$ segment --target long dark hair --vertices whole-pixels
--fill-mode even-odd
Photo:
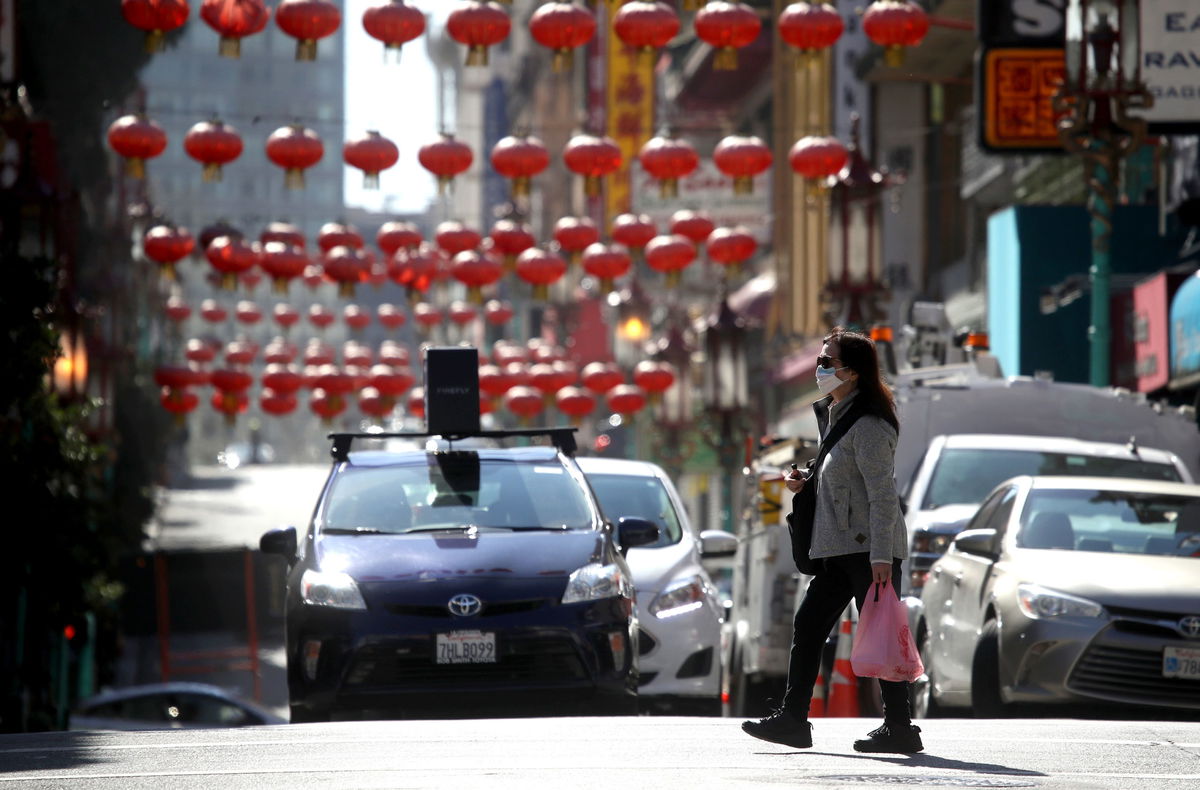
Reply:
[[[836,342],[839,347],[838,359],[858,375],[857,398],[865,412],[882,418],[899,431],[899,424],[893,394],[883,380],[875,344],[869,337],[837,325],[824,338],[825,343]]]

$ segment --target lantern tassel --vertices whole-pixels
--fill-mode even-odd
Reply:
[[[464,65],[469,67],[480,66],[485,67],[489,65],[488,48],[481,45],[470,45],[468,49],[468,54]]]
[[[285,187],[288,189],[303,189],[305,185],[304,174],[303,170],[299,168],[287,168],[285,172]]]
[[[533,286],[532,296],[535,301],[544,301],[548,300],[549,294],[548,286],[544,284],[538,284]]]
[[[378,190],[380,187],[380,176],[379,172],[364,172],[364,188],[370,190]]]
[[[601,188],[601,182],[599,176],[589,175],[585,177],[585,193],[588,198],[596,198],[600,196]]]
[[[240,38],[222,36],[219,45],[219,55],[223,57],[240,58]]]
[[[660,186],[660,197],[664,199],[676,198],[678,194],[678,181],[674,178],[661,179]]]
[[[481,287],[476,285],[472,285],[468,287],[468,301],[475,305],[483,304],[484,301],[482,293]]]
[[[722,71],[736,70],[738,67],[738,62],[737,49],[730,47],[723,47],[715,54],[713,62],[713,70]]]
[[[161,272],[163,279],[169,282],[173,282],[177,280],[177,274],[173,262],[162,265]]]
[[[531,189],[531,179],[526,176],[518,176],[512,180],[512,193],[515,198],[523,198],[529,196]]]
[[[734,178],[733,186],[735,195],[748,195],[753,194],[753,179],[749,176],[739,176]]]
[[[353,297],[355,293],[355,288],[354,283],[344,281],[339,283],[338,288],[339,297],[348,298]]]
[[[295,56],[295,61],[315,61],[317,54],[317,41],[314,39],[302,39],[297,41]]]
[[[888,45],[885,49],[884,56],[886,65],[893,68],[899,67],[903,64],[905,57],[905,50],[903,45]]]
[[[222,169],[219,163],[204,163],[202,174],[202,180],[205,182],[218,182],[222,180]]]
[[[678,287],[681,277],[681,272],[677,270],[673,270],[666,273],[665,278],[665,284],[667,288],[673,289]]]
[[[560,73],[571,69],[573,65],[573,50],[564,48],[555,50],[552,62],[552,70],[556,73]]]
[[[165,35],[163,31],[156,29],[147,32],[144,40],[146,53],[152,54],[164,51],[165,47]]]
[[[133,157],[126,160],[126,173],[130,178],[137,179],[144,179],[145,175],[145,163],[142,158]]]
[[[282,277],[273,278],[273,289],[275,293],[283,295],[288,293],[289,282],[287,278]]]

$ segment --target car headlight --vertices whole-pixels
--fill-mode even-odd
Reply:
[[[616,564],[602,565],[597,562],[576,569],[569,578],[562,599],[563,604],[582,602],[614,597],[633,598],[633,588],[631,582]]]
[[[1049,618],[1063,616],[1090,617],[1094,618],[1103,616],[1105,612],[1103,606],[1092,601],[1049,589],[1033,584],[1023,584],[1018,586],[1017,594],[1019,606],[1027,616],[1036,619]]]
[[[702,578],[697,575],[692,577],[677,580],[668,585],[649,605],[649,611],[660,619],[677,616],[701,608],[707,595],[707,588]]]
[[[914,533],[912,543],[912,550],[919,553],[944,554],[953,536],[939,533],[933,533],[921,530]]]
[[[305,604],[343,609],[366,610],[366,604],[354,580],[347,573],[307,569],[301,578],[301,597]]]

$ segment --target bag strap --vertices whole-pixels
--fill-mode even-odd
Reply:
[[[857,402],[856,402],[851,404],[847,412],[841,416],[820,443],[818,453],[813,466],[812,476],[814,477],[818,474],[822,461],[835,444],[844,436],[862,414],[862,410]]]

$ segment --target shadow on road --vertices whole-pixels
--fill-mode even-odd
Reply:
[[[817,752],[806,749],[802,751],[778,752],[757,752],[762,755],[789,756],[800,754],[817,754],[834,757],[868,760],[892,764],[908,768],[923,768],[968,771],[975,773],[1004,776],[1048,776],[1045,773],[995,764],[957,760],[924,753],[909,755],[890,755],[861,753]]]
[[[0,736],[0,774],[28,772],[48,772],[61,771],[108,762],[101,751],[96,748],[102,737],[98,732],[54,732]]]

